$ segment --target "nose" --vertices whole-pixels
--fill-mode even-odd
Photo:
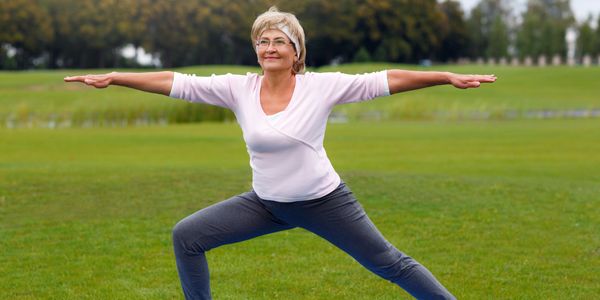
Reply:
[[[266,51],[271,53],[274,52],[275,52],[276,48],[275,49],[274,43],[271,42],[267,47]]]

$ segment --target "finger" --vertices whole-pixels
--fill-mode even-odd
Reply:
[[[495,82],[497,78],[493,75],[474,75],[473,77],[472,75],[469,81],[477,81],[481,83],[486,83]]]
[[[64,81],[67,82],[74,82],[76,81],[83,82],[84,78],[83,76],[68,76],[64,78]]]
[[[494,75],[490,75],[492,76],[487,76],[485,77],[481,80],[479,81],[488,83],[495,82],[497,79],[498,78]]]
[[[478,81],[470,81],[466,83],[465,88],[476,88],[480,86],[482,84]]]

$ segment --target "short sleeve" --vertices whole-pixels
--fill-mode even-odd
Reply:
[[[181,99],[191,102],[196,102],[223,107],[230,109],[234,109],[236,105],[232,90],[234,84],[238,76],[230,74],[222,75],[213,75],[205,77],[193,75],[183,74],[175,72],[170,97]]]
[[[323,88],[329,91],[328,100],[333,102],[334,105],[358,102],[369,100],[379,97],[390,95],[389,87],[387,77],[387,71],[383,71],[370,73],[351,75],[338,72],[336,73],[321,73],[326,77],[319,81]]]

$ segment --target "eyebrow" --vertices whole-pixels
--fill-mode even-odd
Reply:
[[[277,37],[272,40],[287,40],[283,37]],[[268,38],[261,38],[258,40],[271,40]]]

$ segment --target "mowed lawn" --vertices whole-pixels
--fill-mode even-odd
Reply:
[[[466,122],[418,122],[330,124],[325,144],[334,166],[351,187],[375,224],[394,245],[426,265],[459,299],[596,299],[600,293],[600,121],[593,119]],[[251,180],[246,150],[237,124],[202,124],[159,127],[70,129],[0,129],[0,299],[182,299],[171,246],[171,228],[177,221],[199,209],[249,189]],[[208,255],[214,299],[409,299],[404,291],[368,272],[347,255],[311,233],[296,229],[210,250]]]

